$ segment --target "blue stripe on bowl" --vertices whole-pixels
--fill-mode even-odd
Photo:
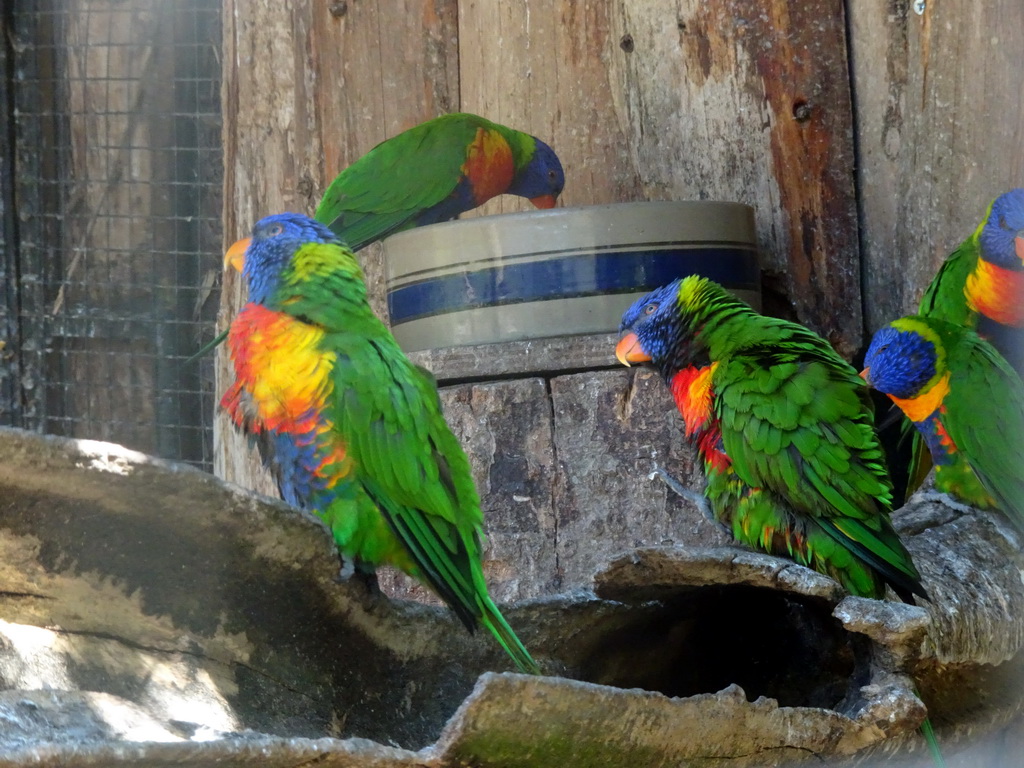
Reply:
[[[456,271],[464,272],[487,265],[500,264],[507,265],[520,261],[536,261],[540,257],[562,254],[566,256],[593,255],[605,252],[618,255],[630,253],[666,251],[674,253],[684,250],[712,249],[716,251],[734,248],[756,252],[756,244],[746,241],[707,240],[668,244],[664,240],[652,242],[635,242],[604,245],[592,245],[588,247],[570,249],[563,247],[555,249],[509,254],[503,254],[485,258],[476,257],[460,262],[452,262],[448,261],[425,268],[407,271],[395,274],[393,269],[387,284],[412,282],[418,275],[420,280],[431,279],[439,275]],[[404,254],[402,261],[412,261]]]
[[[700,274],[718,282],[727,288],[759,291],[760,277],[755,250],[748,248],[727,247],[723,248],[697,248],[582,254],[530,263],[510,264],[419,281],[388,291],[388,302],[391,324],[396,325],[425,317],[469,309],[525,302],[606,294],[645,292],[690,274]]]

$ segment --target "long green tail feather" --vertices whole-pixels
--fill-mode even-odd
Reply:
[[[375,486],[367,480],[367,490],[378,505],[388,524],[409,549],[417,565],[422,569],[421,576],[459,617],[472,633],[477,621],[487,628],[521,671],[527,674],[540,674],[540,669],[487,593],[487,588],[480,569],[468,574],[460,570],[451,553],[446,551],[424,517],[391,502],[389,498],[375,491]]]
[[[926,717],[922,722],[919,729],[926,743],[933,762],[936,768],[946,768],[946,764],[942,753],[938,743],[930,717]],[[912,689],[915,695],[924,702],[924,700],[915,683]]]
[[[216,337],[211,341],[202,347],[185,361],[183,365],[187,365],[203,356],[215,348],[227,338],[230,329],[225,329]]]
[[[946,768],[946,764],[931,723],[930,718],[926,718],[921,724],[919,728],[925,740],[936,768]]]
[[[925,740],[933,762],[937,768],[946,768],[946,764],[934,732],[930,717],[926,717],[919,727],[921,733]],[[913,687],[914,694],[923,701],[923,699],[915,683]]]
[[[541,675],[541,670],[513,630],[508,624],[489,596],[485,594],[480,598],[480,607],[482,611],[480,622],[490,631],[497,641],[512,659],[522,673]]]

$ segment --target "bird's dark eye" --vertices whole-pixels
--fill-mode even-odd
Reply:
[[[650,315],[657,311],[659,305],[656,303],[652,303],[647,305],[644,309],[644,314]]]
[[[877,349],[876,352],[879,353],[885,352],[889,347],[889,343],[885,344],[884,344]]]
[[[266,231],[269,237],[277,236],[283,233],[284,230],[282,224],[276,224],[272,226]]]
[[[550,168],[548,172],[549,180],[554,181],[557,179],[557,172]]]

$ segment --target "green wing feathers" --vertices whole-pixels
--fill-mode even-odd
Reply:
[[[751,485],[769,487],[800,504],[808,513],[827,516],[839,514],[857,518],[868,517],[889,506],[891,489],[876,436],[864,413],[867,401],[853,369],[835,372],[820,362],[784,363],[764,369],[758,361],[739,356],[723,363],[714,375],[716,402],[722,420],[724,445],[739,475]],[[776,378],[773,392],[761,383],[767,378]]]
[[[854,369],[839,357],[824,340],[800,326],[750,313],[742,319],[746,332],[720,327],[714,332],[723,336],[710,342],[712,356],[721,355],[713,377],[716,411],[722,426],[722,443],[737,476],[749,487],[768,491],[800,515],[809,517],[803,527],[809,553],[798,560],[817,561],[813,567],[836,576],[854,593],[879,598],[885,589],[870,569],[876,569],[904,598],[923,593],[916,568],[888,520],[892,489],[872,419],[872,407],[866,388]]]
[[[831,519],[819,521],[823,530],[844,548],[856,554],[858,558],[882,574],[906,600],[913,593],[924,595],[919,585],[920,575],[890,522],[884,518],[876,518],[871,520]]]
[[[976,233],[962,243],[942,264],[926,290],[919,305],[918,314],[973,328],[975,324],[974,312],[968,307],[964,289],[968,277],[974,269],[980,257],[980,249]]]
[[[414,127],[395,137],[379,144],[340,173],[327,189],[315,213],[315,218],[338,233],[344,232],[346,244],[354,250],[401,228],[421,211],[438,203],[452,193],[459,180],[458,170],[465,161],[466,150],[481,125],[493,125],[481,117],[456,112]]]
[[[1020,529],[1024,531],[1024,473],[1021,469],[1021,460],[1024,455],[1024,387],[1019,376],[992,346],[969,331],[958,329],[956,338],[947,343],[948,364],[951,372],[950,392],[943,401],[947,413],[943,421],[952,441],[964,455],[982,485],[994,498],[997,504]]]
[[[472,630],[480,623],[487,627],[523,672],[538,673],[538,667],[489,597],[481,565],[482,514],[468,459],[443,417],[433,376],[409,363],[391,338],[382,338],[370,345],[362,359],[337,369],[336,389],[345,392],[338,415],[338,427],[351,438],[351,449],[369,496],[377,503],[390,528],[411,554],[417,576],[427,582],[453,609],[465,625]]]

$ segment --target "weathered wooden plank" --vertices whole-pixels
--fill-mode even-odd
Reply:
[[[387,137],[458,105],[455,0],[382,0],[378,2],[243,2],[224,0],[225,240],[229,242],[246,234],[253,223],[266,214],[287,210],[312,213],[325,187],[340,169]],[[224,478],[270,493],[274,488],[221,413],[215,423],[215,472]],[[226,275],[220,325],[228,323],[243,301],[237,275]],[[377,310],[383,308],[379,261],[374,249],[366,249],[361,255]],[[225,354],[220,354],[217,367],[218,393],[233,377]]]
[[[868,328],[872,331],[892,319],[913,310],[944,257],[976,228],[990,200],[1005,190],[1024,184],[1024,102],[1021,98],[1024,4],[1016,0],[973,3],[966,0],[929,0],[920,16],[913,11],[914,3],[897,0],[868,0],[850,5],[851,48],[857,108],[858,163]]]
[[[755,206],[766,281],[766,306],[770,310],[781,300],[792,304],[798,318],[826,336],[846,355],[859,345],[861,330],[856,211],[852,174],[851,106],[846,62],[843,3],[836,0],[781,3],[758,0],[729,0],[718,2],[623,2],[615,31],[631,37],[633,53],[611,58],[628,99],[629,134],[646,188],[664,196],[734,199]]]
[[[843,2],[837,0],[779,3],[766,0],[634,0],[611,3],[517,2],[460,5],[460,52],[463,107],[532,132],[550,141],[564,161],[567,180],[563,201],[570,205],[641,199],[730,199],[754,205],[768,289],[767,308],[785,312],[791,303],[798,318],[825,335],[846,355],[858,347],[862,337],[850,95],[847,74]],[[518,210],[524,203],[505,199],[486,205],[482,212]]]

